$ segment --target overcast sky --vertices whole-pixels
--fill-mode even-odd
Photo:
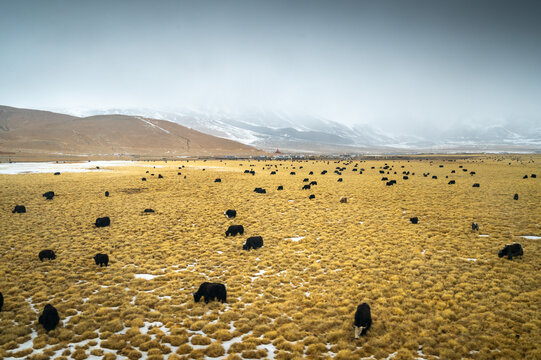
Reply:
[[[75,108],[142,107],[172,111],[186,107],[241,112],[253,108],[308,113],[344,123],[424,124],[434,126],[450,122],[497,122],[503,119],[541,119],[541,1],[508,0],[431,1],[253,1],[73,1],[8,1],[0,0],[0,104],[19,107],[42,108]]]

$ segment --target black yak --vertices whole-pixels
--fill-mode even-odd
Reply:
[[[506,257],[511,261],[514,256],[518,256],[522,258],[523,254],[523,249],[521,245],[517,243],[513,243],[515,244],[507,244],[503,249],[498,252],[498,257],[508,256]]]
[[[416,224],[418,223],[418,217],[414,217],[410,218],[411,223]]]
[[[39,323],[43,325],[47,332],[56,328],[60,320],[57,310],[52,305],[48,304],[47,305],[46,304],[42,313],[39,317]]]
[[[204,282],[199,287],[198,291],[193,294],[194,300],[195,302],[199,302],[202,296],[204,298],[205,304],[215,299],[222,302],[222,303],[227,302],[226,298],[227,294],[225,285],[220,283],[216,283]]]
[[[55,195],[56,194],[52,191],[48,191],[41,195],[44,197],[48,200],[52,200]]]
[[[96,265],[100,265],[101,268],[104,264],[106,267],[108,266],[109,258],[107,254],[103,254],[99,253],[95,255],[94,258]]]
[[[244,233],[244,227],[241,225],[231,225],[225,233],[226,235],[226,237],[232,235],[230,236],[235,236],[238,234],[243,235]]]
[[[101,218],[97,218],[95,222],[95,226],[98,227],[105,227],[110,225],[110,218],[108,217],[103,217]]]
[[[263,238],[260,236],[254,236],[248,238],[243,246],[243,250],[257,249],[263,246]]]
[[[224,213],[228,218],[232,218],[236,217],[236,210],[229,209],[224,212]]]
[[[26,213],[26,209],[24,205],[16,205],[12,211],[12,213]]]
[[[361,303],[357,308],[354,319],[354,324],[353,326],[355,330],[355,339],[359,339],[359,336],[365,335],[371,326],[372,322],[371,316],[370,307],[367,303]]]
[[[46,249],[48,250],[44,250],[40,251],[38,256],[41,262],[45,258],[51,260],[56,259],[56,256],[53,250]]]

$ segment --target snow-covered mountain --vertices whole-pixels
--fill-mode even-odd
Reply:
[[[274,111],[254,111],[234,114],[217,111],[201,111],[188,109],[172,112],[159,111],[142,108],[116,108],[100,110],[65,110],[61,111],[72,115],[81,116],[112,114],[137,115],[155,119],[168,120],[193,129],[212,135],[237,141],[268,150],[304,151],[309,152],[348,152],[408,150],[469,150],[476,151],[500,149],[504,151],[520,150],[541,151],[541,127],[534,122],[508,122],[504,124],[487,126],[467,124],[458,124],[450,125],[434,134],[422,135],[414,130],[408,133],[397,133],[385,132],[371,125],[361,124],[350,127],[337,122],[305,114],[296,114]]]

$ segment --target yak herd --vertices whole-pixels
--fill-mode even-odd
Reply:
[[[223,303],[227,302],[227,292],[225,284],[204,282],[193,295],[194,301],[198,303],[202,297],[206,303],[215,300]],[[354,334],[355,338],[366,334],[372,323],[371,313],[369,304],[363,303],[358,306],[354,315]],[[39,323],[48,331],[55,329],[61,319],[57,311],[52,305],[46,304],[39,318]],[[505,245],[498,253],[499,258],[506,256],[510,261],[515,257],[523,257],[523,248],[519,243]],[[263,246],[263,236],[253,236],[248,238],[241,249],[245,250],[257,249]],[[226,237],[230,236],[243,235],[245,231],[243,225],[230,225],[225,232]],[[107,254],[98,253],[93,258],[96,265],[108,267],[109,258]],[[38,257],[41,262],[45,259],[52,260],[56,259],[55,252],[49,248],[39,252]],[[109,217],[101,217],[96,219],[95,224],[96,228],[110,226],[111,222]],[[307,184],[302,185],[301,190],[310,190],[317,185],[317,181],[312,181],[308,178],[304,178],[302,182]],[[25,214],[27,208],[23,205],[16,205],[11,213]],[[389,174],[394,169],[386,164],[379,170],[380,174]],[[223,213],[229,218],[237,217],[237,210],[229,209]],[[397,184],[397,180],[389,180],[387,176],[381,178],[388,187]],[[42,196],[49,200],[53,200],[55,193],[47,190]],[[402,179],[407,180],[416,174],[404,170]],[[334,173],[340,176],[347,167],[336,167]],[[254,192],[260,194],[266,194],[266,190],[260,187],[255,187]],[[408,220],[413,224],[419,224],[419,217],[412,217]],[[472,231],[479,231],[479,224],[473,222],[471,226]],[[358,168],[356,163],[353,170],[361,174],[366,170],[362,168]],[[4,303],[4,297],[0,291],[0,312]],[[339,201],[345,205],[348,201],[347,197],[341,197]],[[255,175],[255,170],[245,170],[244,173]],[[145,209],[143,213],[154,213],[153,209]],[[217,183],[222,182],[221,178],[217,178],[213,181]],[[455,184],[455,180],[449,180],[448,185]],[[480,183],[474,183],[473,187],[480,187]],[[328,170],[323,170],[320,175],[325,175]],[[518,200],[518,194],[514,194],[514,200]],[[308,199],[314,199],[315,195],[311,194]],[[277,190],[283,190],[283,186],[279,185]],[[423,177],[428,177],[430,173],[424,173]],[[536,178],[536,174],[531,174],[530,178]],[[343,182],[343,178],[341,177],[336,181]],[[270,175],[275,175],[277,171],[272,171]],[[292,170],[289,175],[297,175]],[[105,191],[105,196],[109,196],[109,191]],[[476,175],[472,170],[469,175]],[[438,179],[434,174],[431,179]],[[161,174],[157,178],[164,178]],[[145,176],[141,180],[146,181]],[[456,173],[453,169],[451,173]],[[310,171],[311,176],[314,171]]]

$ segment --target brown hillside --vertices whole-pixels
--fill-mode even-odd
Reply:
[[[183,156],[251,155],[260,155],[264,152],[237,142],[208,135],[171,122],[134,116],[116,115],[103,115],[82,118],[45,111],[22,109],[4,106],[0,106],[0,152],[51,155],[60,154],[100,156],[164,156],[168,157]]]

